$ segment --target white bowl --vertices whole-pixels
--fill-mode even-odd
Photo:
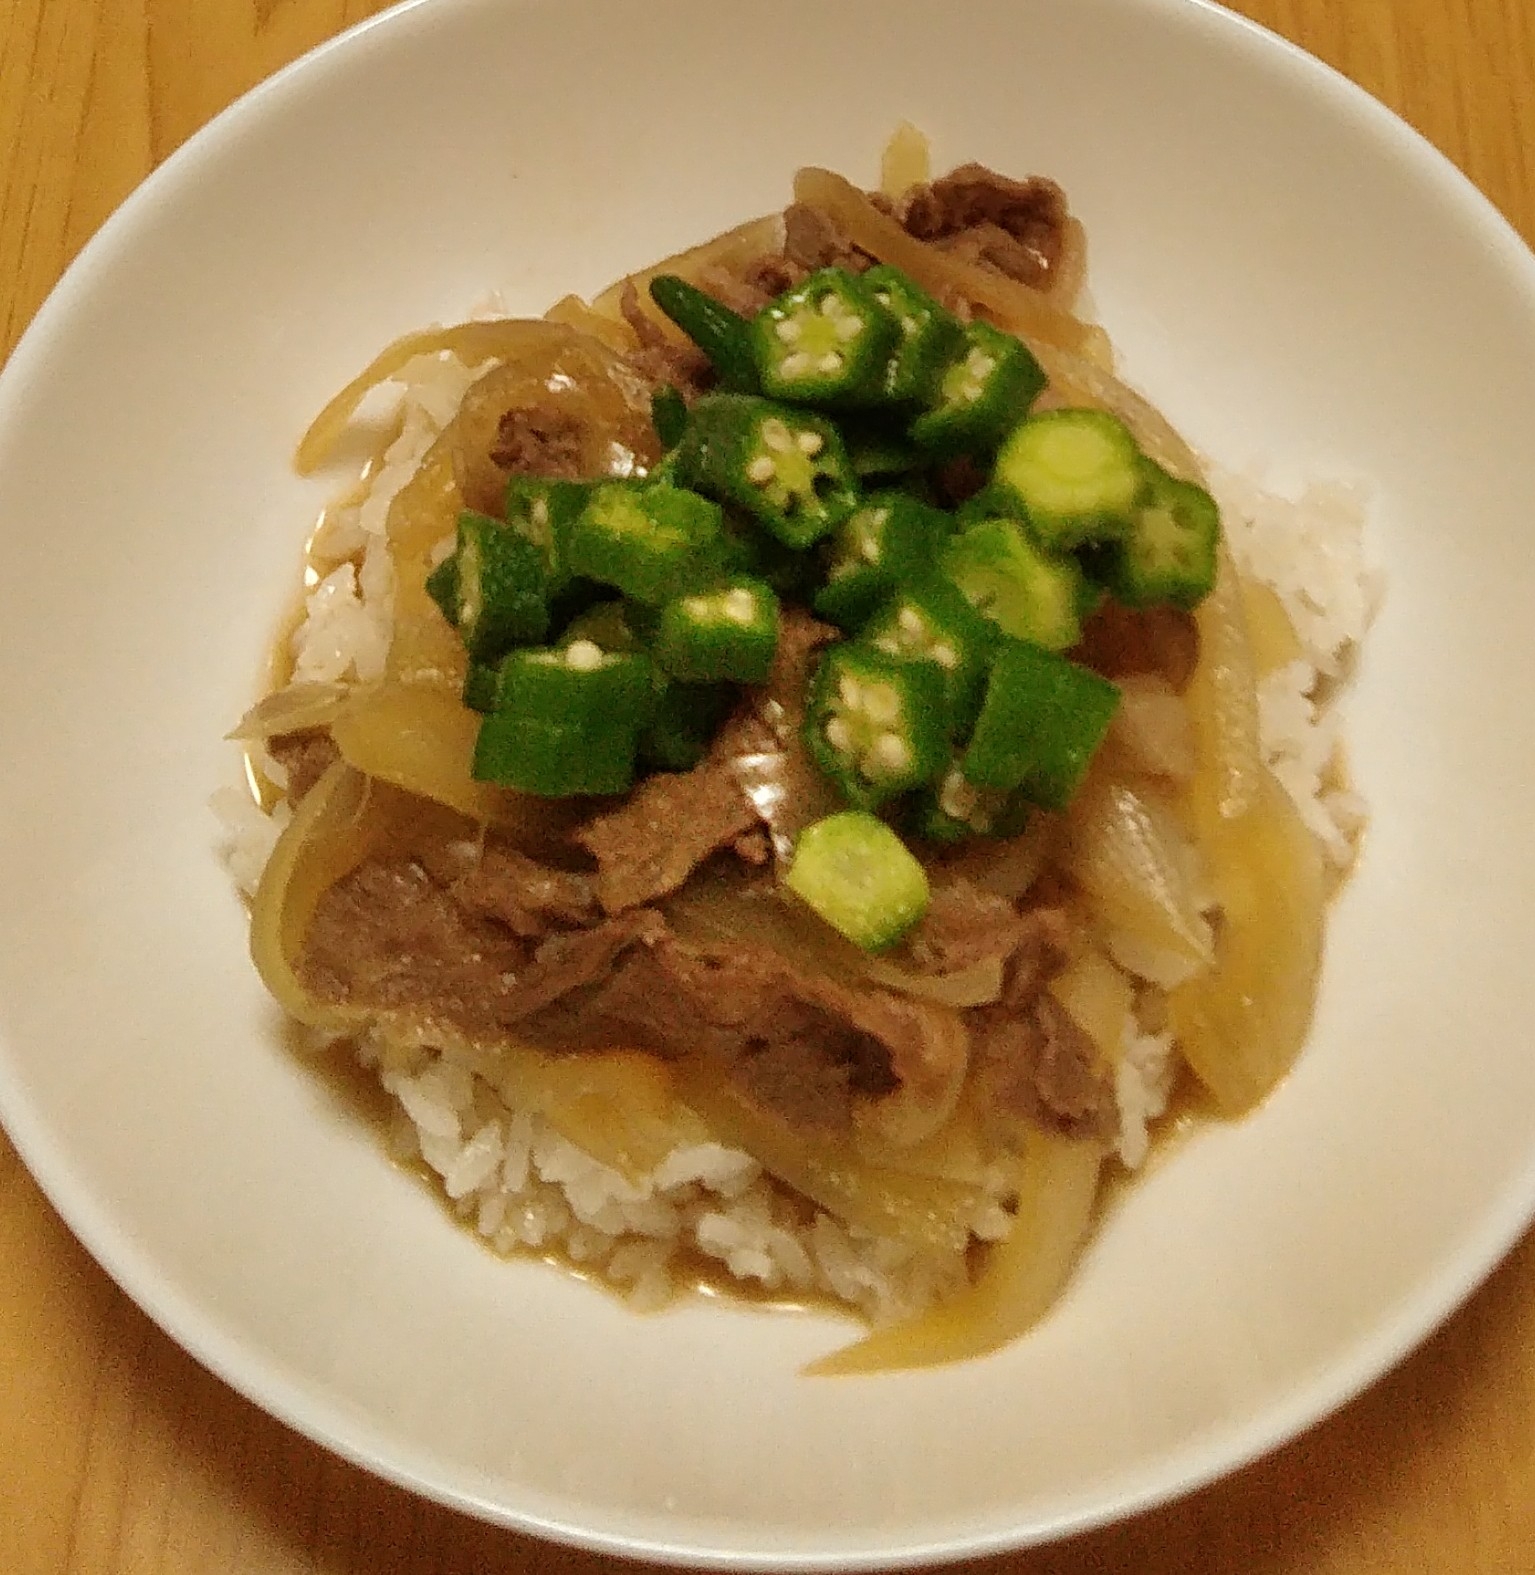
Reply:
[[[245,98],[152,177],[82,254],[0,377],[0,739],[0,1113],[68,1223],[137,1302],[203,1361],[280,1418],[385,1476],[487,1518],[610,1550],[749,1567],[889,1565],[1041,1541],[1182,1492],[1294,1434],[1386,1368],[1470,1291],[1521,1229],[1535,1200],[1535,968],[1530,967],[1532,691],[1535,261],[1449,164],[1359,91],[1271,36],[1193,0],[843,0],[524,3],[436,0],[366,25]],[[810,1382],[796,1371],[837,1333],[825,1321],[700,1304],[645,1319],[549,1268],[500,1262],[455,1228],[341,1096],[289,1053],[246,957],[244,915],[218,863],[207,799],[230,766],[221,736],[247,702],[326,482],[302,484],[286,468],[294,439],[327,396],[397,332],[461,314],[493,287],[527,313],[785,200],[793,167],[818,161],[870,179],[883,137],[903,117],[931,132],[939,158],[1059,176],[1090,231],[1093,295],[1132,376],[1214,455],[1368,478],[1389,594],[1348,708],[1351,761],[1375,814],[1362,866],[1335,908],[1316,1032],[1297,1073],[1251,1120],[1203,1131],[1136,1187],[1096,1241],[1066,1299],[1038,1332],[987,1362],[913,1376]]]

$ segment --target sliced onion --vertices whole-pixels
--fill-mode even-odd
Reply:
[[[1141,773],[1185,784],[1194,774],[1196,759],[1192,721],[1186,703],[1165,678],[1157,674],[1133,674],[1118,680],[1122,696],[1105,741],[1105,759],[1131,773]]]
[[[1202,844],[1218,834],[1221,823],[1241,817],[1256,803],[1265,771],[1260,746],[1255,670],[1248,636],[1240,578],[1223,544],[1214,588],[1195,611],[1200,653],[1185,695],[1193,727],[1198,770],[1190,791],[1195,823]]]
[[[965,878],[984,891],[1011,901],[1019,900],[1032,889],[1059,848],[1064,824],[1059,817],[1040,811],[1032,816],[1025,831],[1016,837],[996,840],[978,839],[962,844],[959,851],[945,856],[942,866],[947,873]]]
[[[417,356],[452,353],[471,366],[490,359],[503,359],[560,342],[571,330],[558,325],[531,320],[500,319],[464,323],[407,334],[391,343],[360,373],[328,402],[303,436],[295,455],[295,467],[302,476],[310,473],[323,463],[368,392],[392,378]]]
[[[304,937],[321,898],[333,884],[354,869],[379,845],[385,829],[381,804],[372,802],[368,780],[342,761],[332,763],[302,800],[266,863],[251,905],[251,955],[261,978],[280,1006],[297,1021],[342,1033],[365,1024],[370,1015],[366,1009],[345,1007],[319,1000],[303,985],[297,973]]]
[[[1204,845],[1222,917],[1213,967],[1171,993],[1169,1016],[1185,1058],[1225,1114],[1235,1116],[1255,1106],[1290,1069],[1302,1048],[1313,1013],[1321,959],[1326,892],[1321,849],[1288,795],[1267,770],[1259,771],[1252,802],[1242,814],[1225,820]]]
[[[718,1142],[751,1154],[771,1174],[838,1219],[868,1232],[950,1252],[962,1251],[969,1237],[968,1223],[981,1202],[976,1188],[939,1177],[871,1166],[859,1158],[850,1138],[796,1128],[755,1106],[731,1084],[718,1067],[705,1058],[690,1058],[678,1068],[678,1094],[701,1118]]]
[[[744,222],[704,242],[614,282],[593,299],[590,309],[602,316],[622,322],[621,304],[626,287],[633,286],[640,307],[669,329],[676,330],[650,300],[648,288],[651,279],[662,273],[675,274],[696,284],[703,272],[713,267],[736,273],[756,258],[779,249],[782,239],[782,217],[776,213]]]
[[[1193,857],[1188,840],[1171,809],[1146,790],[1100,772],[1090,779],[1070,808],[1064,865],[1093,900],[1096,913],[1109,926],[1126,931],[1148,946],[1181,964],[1186,974],[1208,965],[1212,956],[1212,937],[1200,909],[1192,876]]]
[[[1095,947],[1085,944],[1048,986],[1050,993],[1094,1043],[1104,1061],[1111,1065],[1119,1060],[1134,1005],[1134,991],[1124,973]]]
[[[959,1009],[963,1009],[996,1001],[1001,994],[1004,980],[1004,960],[1000,955],[981,959],[965,968],[943,975],[915,973],[904,969],[886,958],[869,957],[864,968],[870,980],[884,988],[916,998]]]
[[[891,136],[882,152],[880,190],[884,196],[893,202],[899,201],[911,188],[927,182],[931,175],[929,140],[922,131],[908,122],[901,122]]]
[[[1103,1152],[1097,1144],[1032,1130],[1022,1158],[1016,1219],[1007,1238],[991,1249],[979,1275],[968,1288],[917,1317],[883,1328],[807,1367],[806,1373],[818,1376],[874,1373],[933,1366],[987,1355],[1006,1346],[1033,1326],[1054,1304],[1074,1266],[1093,1219]]]
[[[301,682],[288,685],[267,695],[247,712],[226,737],[236,741],[257,741],[308,729],[325,727],[349,705],[358,692],[357,686],[340,683]]]

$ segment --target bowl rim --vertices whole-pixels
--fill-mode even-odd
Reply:
[[[1225,1426],[1175,1451],[1151,1485],[1032,1526],[827,1553],[682,1542],[666,1536],[593,1530],[577,1519],[512,1510],[485,1495],[437,1482],[410,1465],[392,1436],[304,1393],[283,1369],[227,1331],[191,1297],[163,1280],[153,1260],[113,1223],[111,1206],[81,1185],[51,1125],[30,1103],[0,1045],[0,1120],[28,1170],[68,1228],[131,1301],[195,1360],[246,1399],[304,1437],[388,1483],[484,1521],[591,1551],[685,1567],[767,1571],[900,1569],[1036,1546],[1103,1527],[1189,1495],[1275,1450],[1338,1411],[1421,1344],[1483,1284],[1535,1217],[1535,1151],[1495,1207],[1485,1208],[1438,1275],[1425,1281],[1367,1336],[1255,1418]],[[250,123],[280,112],[290,93],[309,92],[371,40],[434,24],[439,14],[488,5],[491,0],[401,0],[329,38],[244,92],[190,136],[129,193],[73,258],[0,366],[0,425],[4,425],[46,355],[52,335],[143,226],[153,225],[161,200],[218,158]],[[1209,0],[1113,0],[1114,4],[1205,27],[1289,73],[1358,122],[1449,199],[1504,269],[1521,274],[1523,291],[1535,303],[1535,254],[1487,195],[1423,134],[1337,69],[1262,24]],[[559,0],[514,0],[522,11],[554,5]]]

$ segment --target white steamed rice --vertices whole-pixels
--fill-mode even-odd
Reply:
[[[736,1280],[774,1296],[832,1297],[881,1323],[927,1305],[965,1281],[964,1258],[861,1234],[792,1197],[749,1156],[711,1142],[681,1147],[641,1180],[629,1179],[574,1148],[534,1111],[512,1109],[500,1098],[491,1069],[460,1053],[389,1045],[372,1035],[357,1050],[394,1102],[390,1149],[402,1162],[422,1162],[436,1174],[456,1215],[499,1253],[551,1253],[603,1276],[642,1309],[663,1305],[701,1262],[716,1262]],[[1338,719],[1326,706],[1370,620],[1380,588],[1364,554],[1364,499],[1355,487],[1314,484],[1292,499],[1266,492],[1250,479],[1217,471],[1211,476],[1234,555],[1243,571],[1276,589],[1305,654],[1262,681],[1259,698],[1262,741],[1268,761],[1337,867],[1350,864],[1365,817],[1364,802],[1340,782]],[[381,676],[389,639],[392,574],[384,533],[388,509],[479,373],[448,354],[412,360],[397,377],[399,431],[364,487],[327,516],[311,547],[318,573],[306,590],[304,614],[291,638],[295,680],[367,681]],[[1150,1126],[1167,1110],[1179,1067],[1171,1034],[1130,1030],[1115,1071],[1120,1162],[1134,1170],[1148,1154]],[[264,814],[243,785],[219,791],[213,804],[225,827],[228,866],[241,891],[249,895],[289,815],[285,802]],[[1009,1226],[1000,1179],[970,1223],[977,1237],[996,1240]]]

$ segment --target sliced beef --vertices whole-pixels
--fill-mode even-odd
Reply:
[[[603,909],[610,914],[625,911],[675,891],[702,862],[754,828],[757,814],[741,790],[729,762],[713,754],[688,773],[657,773],[640,784],[619,807],[594,817],[575,836],[597,861],[596,892]]]
[[[962,876],[934,880],[929,905],[924,916],[903,944],[900,965],[933,975],[953,974],[992,958],[1007,959],[1022,946],[1033,941],[1038,924],[1031,915],[1022,915],[1011,901],[980,888]]]
[[[554,927],[572,928],[589,924],[599,915],[592,879],[584,874],[551,868],[497,840],[490,839],[468,870],[452,881],[451,896],[470,913],[498,920],[519,937],[539,937]]]
[[[587,473],[585,460],[586,428],[573,415],[556,409],[518,406],[505,412],[499,422],[496,438],[489,452],[489,463],[505,474],[533,475],[564,479],[583,479]]]
[[[497,922],[467,913],[416,859],[371,859],[331,887],[319,902],[305,938],[299,971],[305,985],[324,1000],[376,1009],[419,1008],[469,1033],[495,1031],[518,996],[518,981],[529,960],[529,945]]]
[[[836,267],[860,273],[869,268],[875,260],[854,243],[826,213],[804,204],[794,203],[785,211],[783,253],[785,261],[807,274],[821,268]]]
[[[967,1013],[972,1033],[972,1076],[982,1106],[1004,1125],[1013,1119],[1048,1126],[1074,1137],[1110,1138],[1117,1129],[1118,1116],[1111,1074],[1093,1042],[1044,987],[1061,962],[1060,952],[1016,958],[1002,1002]]]
[[[1041,286],[1047,283],[1060,260],[1069,213],[1064,192],[1053,181],[1037,176],[1018,182],[972,162],[936,180],[913,187],[896,207],[896,216],[910,235],[986,264],[1028,285]]]
[[[628,363],[652,385],[671,384],[690,399],[710,387],[714,381],[712,369],[707,359],[697,347],[677,336],[669,335],[641,305],[633,282],[626,284],[620,296],[620,311],[636,337],[639,347],[627,355]]]
[[[272,737],[266,743],[267,752],[286,772],[286,793],[290,804],[297,805],[338,757],[338,752],[327,730],[316,728],[301,730]]]

